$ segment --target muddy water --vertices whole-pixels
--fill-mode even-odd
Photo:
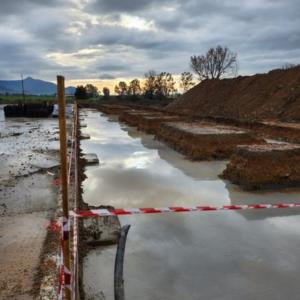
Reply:
[[[131,224],[127,245],[124,269],[126,298],[151,300],[166,299],[220,299],[224,300],[247,299],[300,299],[300,289],[298,281],[300,274],[300,258],[299,254],[300,240],[300,209],[266,211],[191,213],[129,216],[120,218],[121,224]],[[144,207],[178,205],[210,205],[250,203],[300,202],[300,192],[253,193],[245,192],[216,176],[224,169],[226,162],[191,162],[158,141],[154,141],[152,136],[141,133],[106,116],[94,111],[81,111],[87,127],[82,130],[92,138],[81,142],[85,153],[97,153],[101,162],[99,166],[88,167],[86,171],[87,178],[84,182],[84,200],[92,205],[108,204],[117,207]],[[96,249],[90,252],[84,263],[84,283],[87,299],[113,299],[113,274],[115,246]]]

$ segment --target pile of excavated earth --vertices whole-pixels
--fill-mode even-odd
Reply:
[[[160,110],[132,107],[124,105],[102,105],[99,110],[108,114],[114,114],[119,116],[119,120],[148,133],[154,134],[156,138],[164,142],[176,150],[186,155],[189,159],[198,160],[226,159],[230,161],[226,168],[220,176],[247,189],[269,189],[285,187],[300,187],[300,170],[298,166],[300,161],[300,128],[300,66],[285,70],[274,70],[268,73],[222,80],[206,80],[199,84],[165,108]]]
[[[248,121],[279,120],[283,121],[300,120],[300,66],[286,70],[273,70],[266,74],[259,74],[252,76],[240,76],[234,79],[212,80],[206,80],[197,85],[181,97],[168,106],[168,111],[179,112],[192,116],[217,118],[226,120],[231,119],[242,121]]]

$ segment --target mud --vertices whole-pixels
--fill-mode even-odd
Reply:
[[[119,117],[119,121],[123,122],[132,126],[138,126],[140,123],[142,118],[146,116],[161,116],[162,114],[161,112],[148,110],[146,111],[136,111],[130,112],[127,111],[122,113]]]
[[[254,124],[250,127],[254,130],[260,135],[275,139],[282,141],[285,141],[293,143],[300,143],[300,123],[296,123],[278,122],[265,121],[265,122]]]
[[[111,105],[102,105],[98,106],[98,109],[102,112],[108,114],[120,114],[125,111],[128,110],[130,110],[130,108],[129,106],[113,104],[109,104]]]
[[[300,187],[300,171],[299,167],[300,159],[300,146],[289,144],[280,144],[272,144],[256,146],[242,146],[238,147],[236,153],[232,156],[230,161],[226,168],[222,174],[221,177],[227,179],[248,189],[264,189],[288,187]]]
[[[140,121],[138,125],[138,129],[150,134],[156,134],[160,129],[161,124],[168,122],[172,122],[176,121],[183,120],[183,118],[179,116],[164,115],[160,116],[149,116],[147,115],[140,118]]]
[[[57,127],[57,120],[49,119],[40,119],[18,118],[5,119],[2,108],[0,108],[0,188],[0,212],[1,216],[0,225],[0,284],[1,288],[0,299],[32,299],[38,297],[43,276],[46,272],[46,268],[41,269],[41,262],[48,261],[46,265],[56,264],[56,255],[48,256],[51,246],[48,242],[48,225],[53,219],[57,206],[58,188],[53,185],[53,180],[57,178],[58,156]],[[48,282],[47,288],[53,291],[57,283],[55,279],[55,284]],[[57,251],[59,244],[57,240]]]
[[[230,157],[230,155],[234,152],[237,145],[258,144],[264,143],[264,141],[253,136],[250,132],[239,129],[239,128],[206,123],[195,123],[171,122],[162,125],[156,136],[158,139],[163,141],[178,151],[184,154],[189,158],[193,160],[225,159]]]

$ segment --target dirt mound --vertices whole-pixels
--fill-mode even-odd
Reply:
[[[228,179],[234,183],[238,184],[247,189],[258,189],[280,187],[299,187],[300,181],[300,171],[299,167],[300,159],[300,147],[290,144],[270,144],[266,145],[239,146],[235,154],[231,158],[230,163],[228,164],[221,177]]]
[[[212,80],[205,80],[193,88],[174,102],[167,106],[167,110],[174,112],[186,114],[197,117],[208,117],[224,119],[232,119],[244,121],[273,119],[289,121],[294,120],[300,120],[300,66],[285,70],[273,70],[266,74],[259,74],[252,76],[240,76],[234,79]]]

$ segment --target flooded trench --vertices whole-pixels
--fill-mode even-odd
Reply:
[[[124,273],[126,299],[134,300],[141,299],[149,300],[168,299],[220,299],[224,300],[247,299],[299,299],[300,291],[298,279],[300,274],[300,209],[285,209],[283,210],[268,210],[167,214],[126,216],[119,217],[122,224],[131,224],[126,250]],[[191,162],[162,143],[154,140],[152,136],[138,131],[134,128],[119,123],[116,119],[91,110],[82,110],[81,114],[87,127],[82,129],[83,133],[91,135],[91,139],[81,141],[83,152],[97,154],[100,160],[100,166],[87,167],[86,172],[87,178],[83,184],[85,202],[94,205],[111,205],[117,208],[239,204],[293,202],[300,202],[300,191],[259,192],[246,192],[224,180],[219,179],[217,175],[225,168],[226,162]],[[90,251],[84,262],[84,288],[88,299],[113,299],[113,271],[116,246],[106,246]]]

